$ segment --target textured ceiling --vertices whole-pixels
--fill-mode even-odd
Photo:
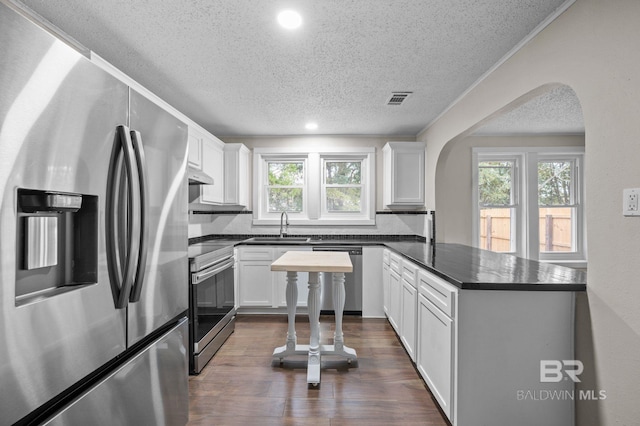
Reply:
[[[560,86],[534,98],[522,105],[492,120],[475,131],[476,135],[497,135],[508,134],[512,135],[523,134],[584,134],[584,121],[580,103],[574,91],[569,86]]]
[[[23,0],[26,5],[216,135],[297,135],[301,134],[416,135],[538,25],[563,4],[564,0],[242,0]],[[284,30],[276,23],[276,14],[284,8],[294,8],[303,15],[303,27],[293,31]],[[414,92],[401,106],[386,106],[392,91]],[[306,121],[316,121],[319,127],[314,132],[303,129]]]

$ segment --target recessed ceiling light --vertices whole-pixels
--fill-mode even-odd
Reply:
[[[316,130],[318,128],[318,124],[314,122],[310,122],[306,124],[305,127],[308,130]]]
[[[285,10],[280,12],[277,17],[279,24],[283,27],[287,29],[295,29],[299,27],[302,23],[302,19],[301,15],[297,12],[292,10]]]

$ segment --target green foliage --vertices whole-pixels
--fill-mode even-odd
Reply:
[[[479,175],[479,204],[483,206],[506,206],[512,204],[512,188],[514,163],[511,161],[485,161],[479,163],[478,171]]]
[[[327,210],[331,212],[361,212],[361,188],[357,187],[345,187],[341,188],[331,187],[326,189]]]
[[[303,201],[303,194],[301,188],[268,188],[268,212],[280,212],[284,211],[291,212],[298,212],[302,211]]]
[[[361,162],[352,162],[334,161],[325,163],[325,180],[326,184],[361,184]]]
[[[268,181],[269,185],[277,186],[285,186],[302,185],[304,182],[304,164],[301,162],[268,162]]]
[[[542,161],[538,163],[538,201],[539,205],[554,206],[568,205],[572,203],[571,191],[572,171],[573,162],[569,161]]]
[[[268,197],[268,212],[280,212],[284,211],[291,212],[298,212],[302,211],[303,205],[303,190],[301,186],[304,184],[304,162],[268,162],[268,185],[271,187],[267,189]]]
[[[359,161],[354,162],[344,161],[326,161],[325,166],[326,202],[328,212],[361,212],[361,173],[362,163]]]

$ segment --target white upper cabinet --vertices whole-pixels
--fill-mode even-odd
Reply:
[[[419,208],[424,206],[425,200],[425,145],[421,142],[388,142],[383,149],[383,202],[385,206],[393,208]]]
[[[213,184],[209,185],[201,185],[201,202],[209,204],[224,204],[224,143],[212,135],[208,134],[203,136],[202,143],[202,171],[213,178]]]
[[[224,145],[224,203],[227,204],[249,207],[249,203],[250,197],[249,193],[250,151],[245,145],[238,143],[230,143]]]
[[[188,133],[188,165],[201,171],[202,167],[202,138],[200,134],[191,127],[190,126]]]

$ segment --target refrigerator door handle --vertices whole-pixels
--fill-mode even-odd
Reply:
[[[140,210],[140,228],[139,251],[135,279],[129,301],[133,303],[139,301],[140,299],[145,274],[148,246],[148,189],[147,166],[140,131],[132,131],[130,132],[139,178],[138,182],[140,198],[139,202]]]
[[[121,309],[127,306],[136,270],[140,239],[135,237],[140,235],[140,217],[134,213],[140,201],[140,187],[132,183],[139,181],[135,155],[129,131],[126,126],[117,126],[117,133],[111,159],[107,185],[106,216],[106,227],[107,261],[115,307]],[[122,248],[120,239],[123,235],[126,242]],[[127,195],[122,193],[126,189]]]

